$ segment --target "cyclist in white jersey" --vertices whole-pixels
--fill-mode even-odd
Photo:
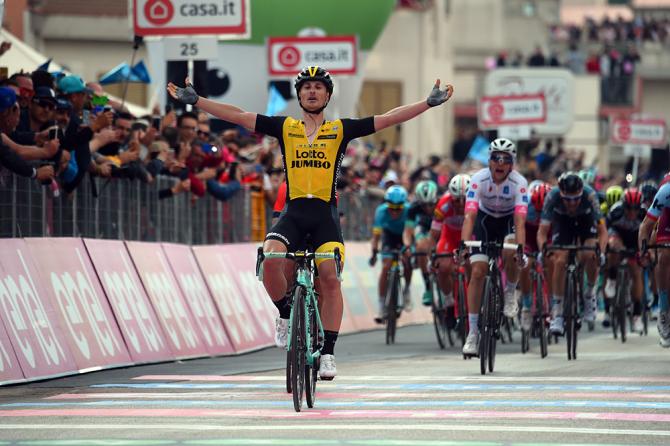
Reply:
[[[465,205],[465,219],[461,235],[462,241],[474,239],[484,242],[495,241],[525,244],[525,222],[529,201],[527,180],[513,168],[516,155],[516,145],[506,138],[498,138],[489,145],[489,166],[477,172],[472,178]],[[468,289],[469,333],[463,348],[463,354],[475,356],[478,352],[479,334],[478,321],[484,282],[487,271],[488,256],[479,249],[472,249],[470,258],[472,273]],[[527,260],[525,255],[513,262],[514,252],[504,251],[503,258],[507,280],[504,295],[504,314],[509,317],[515,317],[518,310],[515,293],[520,267],[527,266]]]

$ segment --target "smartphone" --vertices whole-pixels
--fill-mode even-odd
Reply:
[[[91,114],[90,110],[84,109],[82,112],[82,124],[86,126],[90,125],[90,114]]]
[[[57,139],[58,135],[58,127],[56,126],[49,128],[48,136],[48,140],[52,140]]]
[[[154,116],[152,120],[152,125],[156,130],[160,130],[161,120],[160,116]]]

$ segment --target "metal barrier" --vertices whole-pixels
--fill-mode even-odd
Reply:
[[[256,228],[255,236],[258,240],[258,218],[265,218],[269,230],[271,212],[268,206],[252,206],[252,199],[258,199],[258,195],[244,188],[227,201],[222,202],[209,195],[192,201],[191,194],[185,193],[159,200],[159,191],[173,186],[175,179],[171,177],[159,177],[151,184],[121,179],[85,178],[73,194],[54,194],[50,187],[41,185],[34,180],[17,176],[4,171],[0,176],[0,237],[77,237],[166,242],[198,245],[258,241],[252,239],[252,228]],[[339,203],[343,233],[345,240],[366,240],[370,238],[375,208],[381,201],[362,192],[340,194]],[[252,208],[261,213],[265,207],[265,215],[252,215]]]

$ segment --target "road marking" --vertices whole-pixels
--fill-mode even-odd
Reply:
[[[542,419],[565,420],[595,420],[641,422],[670,422],[670,414],[651,413],[593,412],[559,412],[537,411],[532,412],[479,410],[475,411],[453,410],[376,410],[372,409],[350,410],[312,410],[298,413],[287,410],[257,409],[176,408],[172,409],[144,408],[99,408],[64,409],[34,409],[0,410],[0,418],[15,417],[19,418],[32,417],[40,418],[57,416],[74,417],[175,417],[179,418],[188,417],[200,418],[209,417],[238,418],[256,418],[283,419],[290,418],[313,419],[385,419],[421,419],[442,418],[500,419]]]
[[[381,384],[370,383],[366,384],[343,384],[321,383],[321,389],[353,390],[479,390],[540,390],[573,391],[604,391],[621,392],[670,391],[670,386],[640,386],[604,385],[550,385],[534,384],[530,385],[512,384]],[[117,388],[140,389],[284,389],[286,384],[218,383],[120,383],[91,385],[90,388]]]
[[[666,377],[580,377],[573,376],[557,377],[538,377],[485,376],[401,376],[387,375],[385,376],[357,376],[345,377],[346,381],[357,381],[368,382],[372,381],[429,382],[473,381],[478,382],[513,382],[517,383],[525,381],[532,382],[629,382],[638,384],[646,382],[665,383],[670,383],[670,378]],[[248,382],[285,381],[285,376],[274,375],[270,376],[238,375],[229,375],[225,376],[215,375],[142,375],[131,379],[136,380],[159,381],[192,381],[215,382]]]
[[[166,399],[164,400],[197,398],[208,399],[237,399],[242,398],[263,399],[277,397],[277,392],[180,392],[176,393],[168,392],[150,392],[122,393],[106,392],[104,393],[77,393],[73,394],[67,393],[55,395],[44,398],[46,400],[74,400],[97,399]],[[364,393],[342,392],[338,393],[328,392],[317,392],[317,399],[351,399],[362,400],[371,399],[375,400],[401,398],[425,398],[430,399],[454,397],[459,398],[471,397],[478,398],[537,398],[539,394],[535,392],[462,392],[394,392]],[[596,393],[584,392],[580,393],[552,392],[545,392],[540,395],[546,398],[560,399],[577,398],[592,398],[632,400],[639,399],[670,399],[670,393],[649,394],[641,393]]]
[[[378,408],[395,407],[516,407],[525,408],[536,407],[559,408],[577,407],[584,408],[653,409],[670,409],[670,403],[665,402],[563,400],[548,401],[542,400],[433,400],[377,401],[335,400],[333,401],[320,401],[318,405],[325,408],[355,407],[360,408],[374,407]],[[59,401],[21,402],[0,404],[1,408],[70,407],[126,406],[132,404],[133,406],[190,407],[202,406],[263,407],[288,407],[293,403],[287,399],[270,401],[256,400],[227,400],[223,401],[211,400],[134,400],[130,401],[118,400],[84,401],[77,402]]]
[[[392,424],[388,425],[374,424],[324,424],[272,425],[209,425],[193,423],[175,424],[167,424],[24,424],[0,424],[0,430],[7,430],[11,431],[20,430],[26,431],[57,430],[71,431],[76,430],[110,430],[131,431],[144,430],[165,432],[167,427],[172,431],[222,431],[226,432],[245,431],[308,431],[327,430],[331,431],[335,428],[339,431],[374,431],[378,432],[391,431],[469,431],[506,432],[539,433],[568,433],[601,436],[602,435],[618,435],[648,437],[670,437],[670,431],[664,430],[631,429],[593,428],[561,427],[532,425],[526,426],[506,426],[451,424],[422,424],[406,425]],[[399,441],[402,445],[402,440],[395,440],[397,445]]]

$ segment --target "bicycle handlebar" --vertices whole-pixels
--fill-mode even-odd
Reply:
[[[552,251],[566,250],[564,251],[594,251],[598,255],[600,255],[600,250],[599,246],[569,245],[560,245],[553,244],[553,245],[544,247],[543,250],[546,254]]]
[[[638,253],[637,249],[632,250],[624,248],[624,249],[613,248],[608,245],[607,249],[606,250],[606,254],[610,253],[615,254],[620,254],[624,256],[625,257],[630,257],[628,258],[636,257]]]
[[[466,247],[475,248],[494,248],[506,250],[510,250],[523,251],[523,245],[514,243],[502,243],[493,241],[484,243],[481,241],[464,241],[463,243]]]
[[[307,260],[322,259],[335,259],[336,273],[338,281],[342,281],[341,272],[341,264],[342,260],[339,248],[337,247],[331,252],[326,252],[320,253],[304,251],[288,252],[264,252],[262,247],[259,247],[257,252],[256,275],[262,282],[263,276],[263,271],[262,264],[265,259],[282,258],[297,261],[301,259]]]

